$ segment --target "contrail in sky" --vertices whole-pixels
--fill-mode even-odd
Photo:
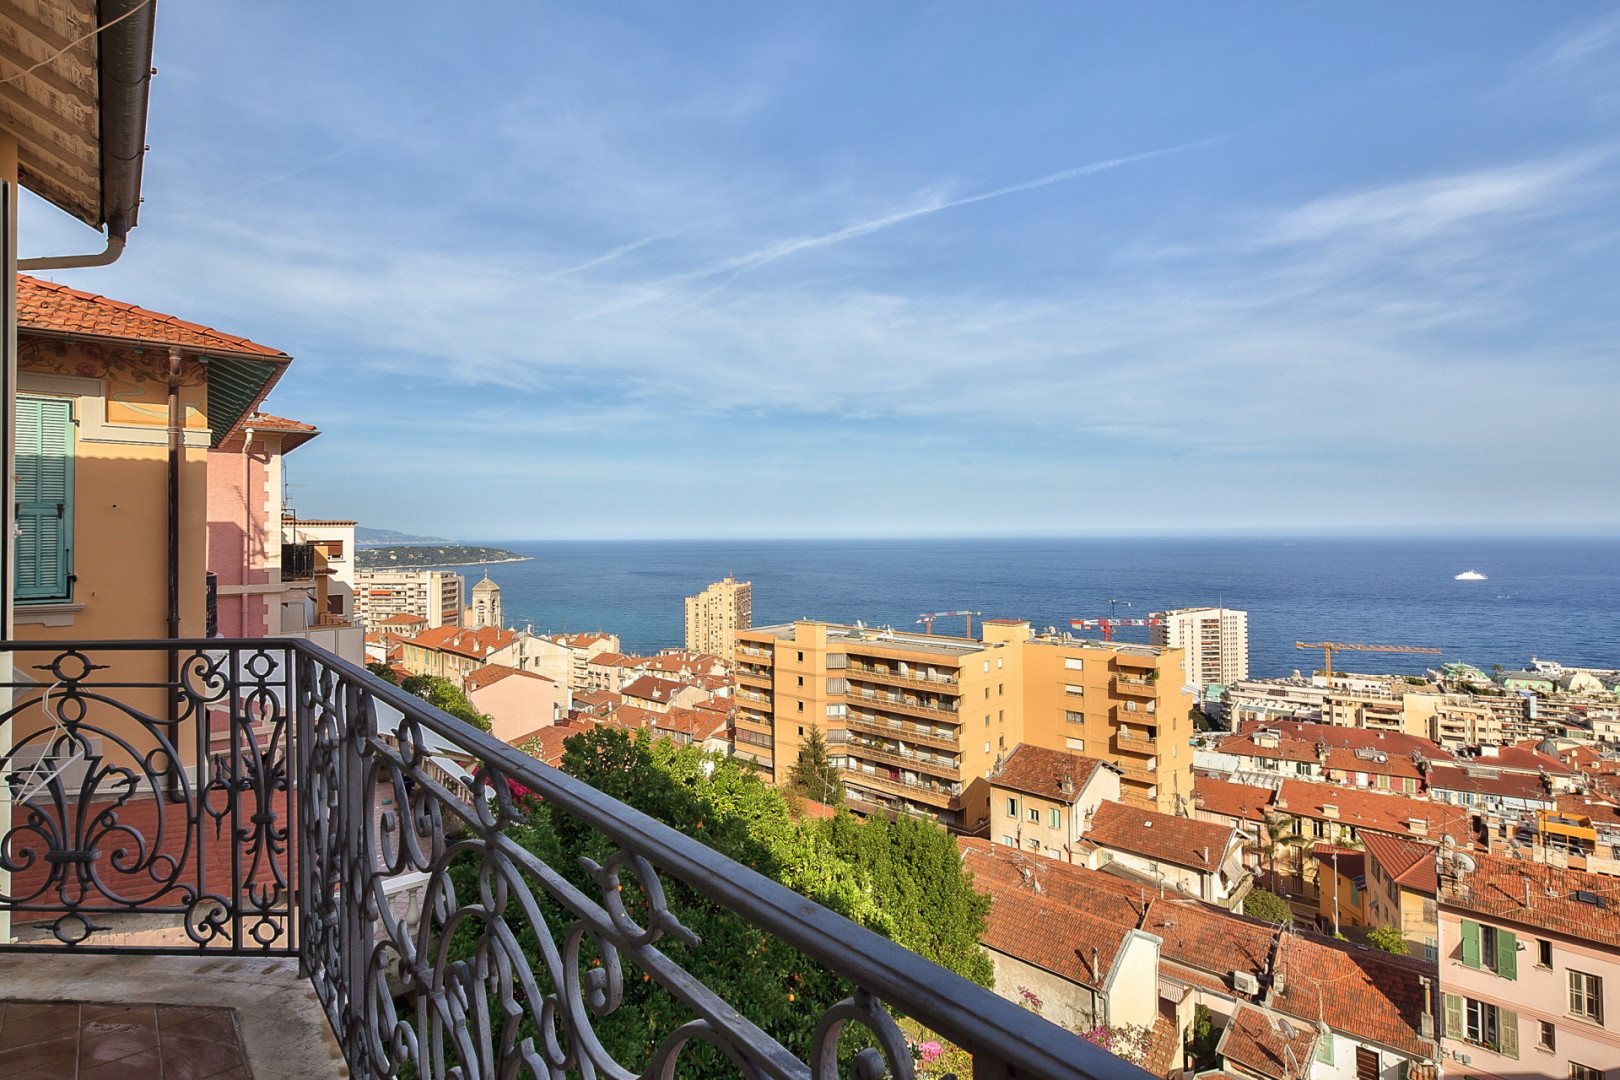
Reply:
[[[660,239],[664,238],[669,234],[656,234],[623,245],[577,265],[546,276],[543,280],[554,280],[587,270],[611,261]]]
[[[1055,184],[1201,145],[1210,140],[1191,143],[1088,164],[988,192],[949,200],[935,197],[918,206],[818,236],[783,242],[731,260],[711,272],[735,268],[725,280],[696,299],[692,306],[699,304],[728,286],[744,273],[803,250],[827,246],[884,229],[925,215]]]

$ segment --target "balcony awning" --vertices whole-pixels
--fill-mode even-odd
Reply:
[[[11,32],[0,37],[0,124],[17,137],[19,178],[22,185],[78,219],[119,239],[137,222],[145,144],[156,0],[102,0],[90,4],[55,0],[0,0],[0,24]]]

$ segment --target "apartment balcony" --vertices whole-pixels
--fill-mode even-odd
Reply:
[[[1156,754],[1158,749],[1157,739],[1143,732],[1122,728],[1115,732],[1115,740],[1117,748],[1123,752],[1145,754]]]
[[[895,671],[874,666],[852,663],[843,671],[847,676],[864,680],[949,693],[959,685],[957,677],[940,675],[930,676],[915,673],[902,674]]]
[[[944,785],[921,780],[913,782],[900,777],[890,777],[887,772],[869,773],[864,770],[847,769],[841,770],[841,777],[846,783],[885,791],[944,809],[957,809],[959,796],[949,791]]]
[[[755,692],[739,690],[733,695],[739,703],[744,703],[770,710],[772,704],[771,698],[767,695]]]
[[[1139,677],[1123,675],[1115,675],[1112,680],[1112,688],[1116,695],[1138,698],[1157,698],[1157,681]]]
[[[850,711],[845,718],[845,726],[851,730],[877,734],[939,748],[956,749],[959,743],[955,732],[931,726],[925,733],[918,725],[893,718],[870,718]]]
[[[773,655],[772,651],[751,646],[739,645],[734,645],[734,654],[763,659],[771,659]]]
[[[867,692],[852,686],[846,691],[845,698],[847,702],[886,712],[898,712],[926,718],[938,718],[954,724],[958,722],[959,713],[956,708],[939,707],[907,700],[897,695],[892,696],[879,692]]]
[[[1116,649],[1112,656],[1116,668],[1136,670],[1153,670],[1157,668],[1159,658],[1154,655],[1129,651],[1122,649]]]
[[[716,1045],[745,1075],[780,1080],[831,1077],[842,1030],[851,1021],[877,1044],[856,1057],[855,1075],[911,1077],[911,1056],[890,1010],[913,1018],[973,1053],[975,1075],[1060,1080],[1139,1080],[1148,1074],[717,853],[707,846],[464,724],[307,641],[284,639],[0,644],[12,663],[0,669],[10,706],[0,713],[0,848],[8,857],[0,888],[9,995],[0,1022],[7,1047],[38,1045],[36,1076],[85,1074],[82,1056],[113,1025],[125,1036],[118,1076],[252,1076],[260,1080],[419,1077],[673,1076],[692,1040]],[[834,973],[852,988],[844,1001],[802,1019],[807,1038],[787,1048],[744,1017],[750,1002],[728,1001],[678,964],[705,947],[665,899],[664,881],[724,907]],[[583,889],[506,834],[525,817],[513,788],[525,788],[603,839],[611,855]],[[611,1059],[594,1031],[625,1002],[651,994],[690,1018],[638,1061]],[[850,781],[929,805],[952,806],[948,790],[855,772]],[[515,943],[537,939],[543,963]]]
[[[913,751],[903,751],[851,738],[846,744],[848,756],[927,773],[931,776],[957,781],[961,779],[960,769],[953,761],[921,755]]]
[[[743,667],[738,665],[733,672],[735,682],[745,682],[751,685],[763,686],[768,688],[772,686],[772,676],[770,670],[757,670]]]

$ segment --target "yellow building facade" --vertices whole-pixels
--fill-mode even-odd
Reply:
[[[1122,799],[1169,813],[1190,813],[1192,778],[1190,747],[1192,692],[1186,688],[1180,650],[1034,634],[1026,621],[990,620],[976,639],[807,621],[740,631],[733,655],[738,709],[734,749],[772,779],[784,782],[812,726],[821,728],[842,771],[852,808],[865,812],[920,813],[965,832],[977,830],[989,816],[991,794],[985,778],[1020,743],[1085,754],[1120,766]]]

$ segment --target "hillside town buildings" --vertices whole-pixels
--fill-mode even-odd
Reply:
[[[690,652],[730,656],[738,632],[751,628],[751,582],[738,582],[729,575],[722,580],[714,583],[697,595],[685,599],[685,649]]]
[[[404,614],[425,618],[430,628],[462,625],[465,588],[464,578],[449,569],[363,569],[355,573],[355,605],[358,616],[369,627],[378,625],[391,616]]]
[[[1185,653],[1187,680],[1200,688],[1215,685],[1222,686],[1249,678],[1247,612],[1223,607],[1196,607],[1157,612],[1151,617],[1157,622],[1149,629],[1150,643],[1159,647],[1181,649]]]

